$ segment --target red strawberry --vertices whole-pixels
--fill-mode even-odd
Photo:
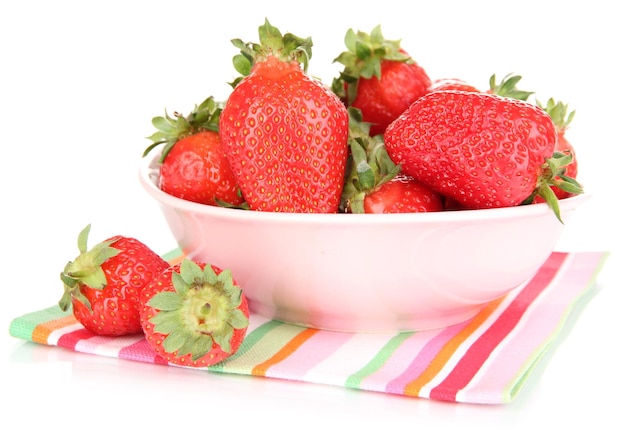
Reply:
[[[249,323],[249,312],[247,299],[229,271],[214,266],[185,259],[181,263],[168,268],[150,282],[143,291],[142,302],[141,321],[147,342],[159,356],[171,363],[183,366],[196,367],[206,367],[222,361],[236,352],[244,339]]]
[[[139,313],[139,299],[142,289],[156,275],[170,265],[144,244],[133,238],[115,236],[94,246],[91,250],[87,250],[87,242],[90,229],[90,224],[80,233],[78,240],[80,255],[73,261],[68,263],[60,275],[64,285],[64,293],[58,305],[65,311],[72,307],[74,316],[87,329],[96,334],[113,336],[137,333],[142,331]]]
[[[382,134],[387,126],[405,110],[414,101],[426,94],[431,84],[429,76],[400,45],[400,41],[385,40],[379,25],[369,34],[360,31],[356,33],[351,29],[345,35],[345,44],[348,50],[341,53],[334,61],[343,64],[344,68],[339,77],[334,79],[332,86],[334,92],[343,99],[346,106],[352,106],[361,110],[364,121],[371,123],[371,135]]]
[[[348,165],[342,198],[342,211],[352,213],[396,213],[438,211],[442,210],[442,198],[438,193],[400,172],[400,166],[392,162],[387,153],[381,135],[370,136],[370,125],[362,120],[361,112],[355,108],[349,108],[350,118],[350,145],[351,151],[348,161]]]
[[[435,212],[443,210],[443,201],[441,195],[413,178],[402,174],[399,175],[388,181],[372,192],[365,196],[363,204],[365,213],[401,213],[424,212]]]
[[[442,78],[434,80],[428,90],[427,92],[452,90],[474,92],[481,92],[478,88],[461,79],[455,78]]]
[[[218,132],[218,123],[221,109],[211,96],[185,117],[177,113],[172,118],[167,114],[163,117],[156,117],[152,119],[153,125],[159,130],[149,137],[154,142],[144,151],[144,157],[156,146],[164,144],[160,159],[159,187],[165,192],[186,200],[211,205],[243,207],[244,203],[233,173],[225,156]]]
[[[246,201],[253,210],[280,212],[334,213],[338,211],[347,157],[348,119],[347,111],[339,98],[326,86],[306,73],[312,43],[310,39],[302,39],[290,34],[284,36],[267,21],[259,29],[260,44],[245,44],[238,39],[232,42],[243,53],[235,58],[234,63],[244,77],[236,80],[231,94],[227,100],[220,118],[220,135],[228,159]]]
[[[533,194],[539,194],[545,198],[560,219],[557,200],[549,185],[553,185],[553,175],[563,161],[551,161],[556,141],[556,131],[550,116],[540,108],[530,103],[488,94],[456,91],[441,91],[431,93],[419,99],[399,118],[389,126],[384,136],[386,148],[391,159],[402,166],[404,172],[468,208],[488,208],[520,205]]]
[[[565,166],[563,173],[555,179],[560,185],[558,186],[551,186],[557,198],[562,199],[577,194],[577,189],[580,185],[576,180],[578,173],[578,160],[575,153],[574,147],[565,135],[568,128],[575,115],[575,111],[570,111],[568,105],[550,98],[545,105],[537,104],[548,113],[554,122],[557,132],[557,142],[555,148],[555,152],[559,152],[566,156],[571,156],[572,160],[569,164]],[[535,202],[543,202],[544,200],[541,196],[537,196]],[[569,190],[570,185],[574,185],[574,190]]]

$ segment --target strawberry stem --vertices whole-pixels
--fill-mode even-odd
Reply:
[[[366,194],[372,192],[398,175],[400,171],[400,165],[396,165],[389,157],[384,145],[382,135],[369,136],[370,124],[362,121],[361,111],[353,107],[348,108],[350,125],[348,142],[350,149],[340,208],[340,212],[365,213],[363,205]]]
[[[344,37],[344,42],[347,49],[336,57],[333,62],[342,64],[344,68],[339,77],[334,79],[332,85],[332,91],[341,98],[346,100],[350,106],[356,96],[359,78],[369,79],[373,77],[381,78],[383,60],[414,63],[413,59],[401,49],[400,40],[390,40],[384,38],[380,25],[374,28],[370,33],[349,29]]]
[[[500,96],[519,100],[523,101],[527,101],[528,99],[534,92],[525,91],[517,88],[517,85],[522,78],[520,75],[508,74],[498,83],[496,81],[496,76],[495,74],[490,77],[489,84],[491,93]]]
[[[158,131],[148,137],[153,143],[144,150],[143,158],[156,147],[160,145],[165,145],[159,159],[159,163],[163,162],[166,156],[176,143],[183,138],[197,133],[204,130],[218,132],[219,117],[222,110],[222,105],[214,100],[211,95],[199,105],[196,105],[192,111],[186,116],[176,112],[171,117],[166,111],[164,116],[160,116],[152,118],[152,124]]]
[[[242,75],[229,84],[234,88],[244,77],[249,75],[253,65],[258,62],[266,60],[269,56],[273,56],[285,62],[297,61],[301,64],[305,73],[308,69],[308,64],[312,54],[312,49],[313,43],[310,37],[304,38],[288,33],[283,36],[279,29],[271,25],[266,17],[264,24],[259,27],[258,31],[259,39],[259,43],[248,42],[244,42],[240,39],[232,39],[231,43],[240,50],[240,53],[233,58],[233,65],[235,70]]]
[[[78,239],[78,246],[80,253],[75,260],[67,263],[60,277],[64,287],[64,292],[59,303],[60,308],[64,311],[68,310],[71,304],[71,299],[74,298],[81,302],[91,311],[91,304],[81,291],[81,285],[85,285],[93,289],[103,289],[107,283],[106,275],[100,266],[108,260],[108,259],[120,253],[120,250],[109,246],[116,241],[116,238],[101,242],[88,251],[87,247],[88,237],[91,225],[89,223],[80,233]]]
[[[560,222],[563,223],[561,216],[559,204],[559,200],[551,186],[553,186],[572,194],[580,194],[584,193],[582,186],[573,178],[564,175],[566,168],[573,160],[573,156],[569,153],[559,152],[555,152],[551,158],[547,158],[542,167],[542,173],[538,179],[537,185],[533,193],[526,199],[522,203],[522,205],[533,203],[537,195],[542,197],[553,211]]]

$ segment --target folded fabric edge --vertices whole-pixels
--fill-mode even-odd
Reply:
[[[514,399],[518,398],[520,393],[525,387],[529,386],[529,379],[536,380],[542,375],[550,360],[557,350],[559,345],[564,342],[572,331],[585,308],[598,293],[598,290],[594,288],[597,284],[597,276],[601,271],[610,255],[610,252],[603,252],[600,255],[594,271],[590,275],[585,287],[566,309],[559,324],[555,328],[550,337],[530,355],[527,365],[521,368],[520,373],[504,388],[502,402],[505,403],[511,403]]]
[[[518,398],[518,394],[528,385],[527,380],[531,377],[536,378],[550,361],[545,357],[553,355],[557,345],[563,341],[572,330],[578,318],[586,306],[597,291],[591,287],[595,286],[597,276],[601,271],[610,253],[601,253],[593,253],[599,256],[594,267],[594,271],[589,273],[587,285],[570,304],[563,314],[562,319],[548,339],[529,356],[527,366],[521,368],[520,373],[504,390],[499,404],[507,404]],[[74,318],[71,312],[62,312],[58,306],[54,306],[24,315],[12,320],[9,331],[12,336],[41,344],[56,345],[53,340],[49,340],[44,332],[52,332],[55,328],[69,326]],[[174,250],[165,255],[168,259],[178,259],[182,258],[179,250]],[[467,402],[477,404],[489,404],[476,399],[472,400],[457,400],[457,402]],[[230,369],[229,374],[250,375],[246,372],[235,372]],[[318,383],[324,383],[302,379],[301,382]],[[81,353],[95,353],[87,351]],[[389,393],[385,391],[376,391],[378,392]],[[129,359],[121,357],[119,359]]]

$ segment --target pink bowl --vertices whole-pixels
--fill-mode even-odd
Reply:
[[[406,214],[298,214],[257,212],[214,207],[186,201],[164,193],[156,185],[158,170],[155,157],[142,159],[139,178],[146,191],[156,200],[181,250],[190,258],[230,269],[248,297],[251,310],[265,317],[304,326],[337,331],[364,332],[417,331],[445,327],[475,316],[485,304],[503,295],[531,278],[551,253],[564,228],[545,203],[511,208]],[[561,201],[561,212],[565,224],[577,207],[591,196],[584,194]]]

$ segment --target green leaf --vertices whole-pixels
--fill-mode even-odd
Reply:
[[[210,264],[206,264],[204,270],[203,275],[202,277],[204,281],[212,285],[214,285],[218,282],[219,278],[213,268]],[[226,277],[230,274],[228,273],[222,277]]]
[[[559,221],[563,224],[563,221],[561,217],[559,202],[558,198],[550,186],[541,187],[538,191],[539,196],[541,196],[545,200],[547,204],[553,211]]]
[[[249,324],[249,320],[243,312],[239,309],[234,309],[228,321],[229,325],[236,329],[242,329],[246,328]]]
[[[200,359],[212,350],[213,344],[214,341],[212,337],[204,334],[194,339],[191,347],[190,352],[194,361]]]
[[[166,112],[164,117],[159,116],[152,119],[152,125],[158,130],[166,134],[170,134],[176,131],[176,127],[175,122],[173,122]]]
[[[234,56],[232,61],[234,67],[237,72],[243,76],[246,76],[250,74],[252,67],[252,62],[245,55],[239,54]]]
[[[97,267],[91,272],[83,274],[85,275],[80,275],[80,279],[82,283],[88,286],[93,289],[101,290],[107,285],[107,281],[106,276],[104,272],[101,267]]]
[[[173,271],[172,274],[172,284],[177,294],[178,294],[182,296],[186,295],[189,289],[189,282],[188,284],[179,272]]]
[[[183,301],[181,296],[175,292],[168,291],[164,291],[156,294],[149,300],[147,304],[152,307],[158,310],[170,311],[179,309],[182,305]]]
[[[151,318],[150,322],[154,324],[154,331],[163,334],[169,334],[178,331],[182,330],[182,325],[180,317],[177,312],[165,311],[161,311]]]
[[[169,333],[162,343],[163,347],[167,352],[172,353],[176,352],[178,350],[183,346],[187,339],[186,334],[182,331],[176,331]]]
[[[186,258],[181,262],[180,271],[181,276],[187,285],[192,285],[204,279],[204,275],[203,271],[198,264],[191,260]]]
[[[78,248],[81,253],[83,253],[87,251],[88,247],[88,238],[91,226],[91,224],[89,224],[79,233],[78,240]]]
[[[231,342],[233,334],[233,329],[227,326],[230,330],[218,333],[212,333],[213,340],[224,352],[229,353],[231,352]]]

